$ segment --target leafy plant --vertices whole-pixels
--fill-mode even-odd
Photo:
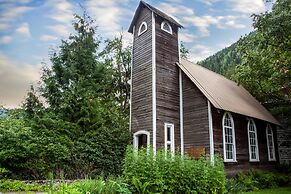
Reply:
[[[17,180],[4,179],[0,180],[0,191],[9,192],[27,191],[45,191],[49,188],[45,185],[41,185],[36,183],[32,184],[27,184],[23,182],[18,180]]]
[[[202,158],[195,160],[187,156],[182,156],[178,154],[165,153],[164,151],[158,151],[154,156],[153,150],[148,148],[142,149],[137,151],[130,147],[129,147],[126,154],[124,165],[124,173],[123,173],[125,181],[130,185],[132,192],[145,193],[225,193],[225,187],[226,179],[224,171],[223,162],[217,157],[215,161],[215,165],[212,165],[208,158]]]
[[[247,174],[243,174],[242,172],[239,172],[236,177],[236,181],[240,184],[244,185],[245,186],[247,190],[251,190],[253,191],[261,189],[272,188],[274,188],[280,186],[285,186],[288,182],[288,176],[277,172],[268,172],[260,170],[255,170],[251,169]]]
[[[226,190],[228,194],[238,194],[243,192],[247,190],[246,189],[245,185],[242,185],[244,184],[238,182],[237,180],[233,179],[228,179],[226,183]]]

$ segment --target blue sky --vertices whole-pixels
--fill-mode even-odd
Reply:
[[[74,13],[81,13],[80,4],[86,8],[98,26],[98,32],[103,39],[112,38],[122,33],[125,39],[126,44],[131,43],[131,34],[126,33],[136,8],[139,2],[138,0],[0,0],[0,105],[11,108],[19,106],[23,100],[30,84],[36,84],[40,77],[42,62],[49,64],[48,56],[50,49],[56,48],[60,43],[61,39],[66,39],[73,30],[71,24]],[[185,27],[180,33],[181,40],[185,42],[186,47],[190,49],[190,60],[195,61],[201,60],[230,45],[236,41],[242,36],[252,31],[252,21],[250,17],[251,13],[259,13],[268,10],[271,4],[266,4],[261,0],[163,0],[159,1],[151,0],[147,0],[147,2],[168,14],[174,17]]]

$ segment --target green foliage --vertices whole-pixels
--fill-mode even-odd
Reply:
[[[29,191],[45,191],[47,190],[47,186],[45,185],[41,185],[36,183],[32,184],[27,184],[23,182],[17,180],[1,179],[0,182],[0,191],[2,192],[6,192]]]
[[[128,115],[129,113],[130,86],[129,82],[131,74],[131,50],[132,50],[131,46],[124,47],[123,42],[123,37],[121,34],[120,37],[116,37],[112,40],[106,40],[105,43],[106,45],[103,51],[98,55],[103,59],[106,66],[110,67],[113,77],[111,87],[111,93],[115,94],[115,99],[119,104],[122,111],[123,112]]]
[[[27,117],[30,118],[37,115],[43,114],[44,107],[42,103],[39,99],[33,86],[34,85],[31,85],[30,90],[27,94],[27,98],[26,98],[24,103],[23,104],[23,108],[25,112]]]
[[[190,52],[188,48],[186,48],[184,43],[182,40],[180,43],[180,54],[182,58],[187,59],[188,59],[189,55],[189,51]]]
[[[244,184],[241,183],[234,179],[228,179],[226,183],[226,190],[228,194],[238,194],[243,192],[247,190],[247,189]]]
[[[197,160],[194,160],[187,156],[175,155],[161,151],[158,151],[154,157],[152,149],[144,149],[137,151],[129,147],[125,158],[124,169],[124,177],[126,182],[130,185],[133,192],[144,193],[218,193],[224,193],[226,180],[224,172],[223,162],[220,159],[216,158],[214,167],[212,166],[209,160],[205,158],[201,158]]]
[[[84,194],[88,194],[86,193],[95,194],[131,194],[125,183],[123,183],[121,179],[113,179],[113,178],[105,180],[103,178],[99,178],[97,179],[86,179],[82,181],[76,181],[70,184],[63,183],[58,187],[53,190],[50,190],[54,193],[73,193],[79,194],[77,193]]]
[[[128,119],[127,115],[128,109],[129,88],[128,81],[130,77],[130,47],[123,48],[121,38],[106,42],[107,46],[103,52],[98,52],[100,39],[96,34],[96,28],[92,19],[86,13],[82,16],[75,15],[74,27],[76,32],[70,35],[68,40],[63,40],[58,50],[53,51],[50,57],[52,65],[43,69],[40,88],[36,91],[32,86],[23,105],[23,110],[10,110],[6,114],[1,113],[0,122],[0,168],[4,168],[10,171],[6,176],[21,179],[43,179],[52,171],[58,178],[63,172],[66,179],[93,177],[103,173],[107,176],[111,174],[121,174],[122,163],[126,148],[131,140],[131,135],[128,129]],[[39,95],[46,101],[45,108],[40,100]]]
[[[266,189],[257,191],[249,192],[244,192],[244,194],[290,194],[291,192],[291,187],[280,187],[282,188]]]
[[[240,172],[237,174],[236,179],[237,183],[244,185],[246,188],[246,190],[256,191],[257,190],[269,188],[273,188],[281,186],[285,186],[288,182],[288,176],[280,173],[261,171],[263,170],[250,170],[247,175]]]
[[[290,87],[291,73],[290,68],[291,70],[291,22],[290,1],[286,0],[277,0],[274,4],[271,12],[262,13],[258,15],[254,14],[253,17],[255,32],[250,36],[242,38],[239,42],[238,51],[242,56],[242,60],[241,65],[237,66],[231,78],[244,86],[258,99],[280,116],[284,120],[290,120],[291,105],[291,92]]]

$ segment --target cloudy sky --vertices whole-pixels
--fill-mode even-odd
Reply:
[[[49,64],[48,56],[50,49],[55,48],[60,44],[61,39],[66,39],[72,31],[71,23],[74,13],[81,13],[80,5],[82,5],[96,21],[98,28],[98,33],[104,38],[112,38],[122,32],[127,42],[131,42],[131,36],[127,31],[135,10],[139,2],[138,0],[0,0],[0,105],[10,108],[18,107],[24,99],[30,84],[36,84],[40,77],[40,72],[42,62]],[[252,31],[252,21],[250,17],[251,13],[259,13],[268,10],[271,4],[264,4],[263,0],[151,0],[147,0],[148,3],[176,18],[185,28],[180,33],[181,40],[185,42],[191,53],[190,57],[192,61],[199,61],[230,45],[236,41],[242,36]]]

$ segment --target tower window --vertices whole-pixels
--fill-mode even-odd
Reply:
[[[175,150],[174,139],[174,124],[169,123],[165,123],[164,125],[165,135],[165,151],[171,151],[173,154]]]
[[[134,141],[133,143],[135,148],[138,149],[143,148],[141,147],[147,148],[145,147],[149,146],[150,142],[150,133],[147,131],[142,130],[140,131],[139,131],[135,133],[134,134]]]
[[[139,36],[145,32],[146,30],[147,32],[147,23],[146,22],[142,22],[140,26],[139,25],[138,36]]]
[[[164,31],[168,32],[168,33],[172,34],[172,30],[171,26],[167,21],[163,21],[161,25],[161,29]]]

